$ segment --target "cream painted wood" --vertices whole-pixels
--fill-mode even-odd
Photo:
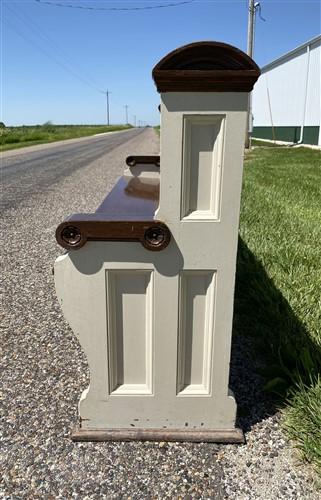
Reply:
[[[184,128],[184,118],[193,115],[198,118],[201,114],[206,119],[213,119],[221,117],[225,120],[225,130],[223,135],[222,182],[222,190],[224,185],[224,195],[221,202],[221,210],[224,210],[225,220],[231,221],[231,217],[239,212],[236,208],[230,210],[231,200],[239,207],[240,189],[240,178],[242,174],[243,155],[244,151],[245,117],[248,95],[247,93],[223,93],[171,92],[161,94],[161,143],[160,147],[161,169],[160,204],[157,216],[160,220],[175,222],[181,221],[181,212],[182,198],[181,194],[182,186],[182,167],[184,146],[182,147]],[[236,225],[234,220],[234,230]]]
[[[211,389],[212,341],[213,333],[213,323],[215,311],[215,273],[204,271],[182,271],[180,282],[179,319],[178,344],[177,391],[179,396],[204,395],[210,395]]]
[[[218,116],[185,115],[183,118],[183,140],[184,148],[183,152],[182,191],[182,218],[192,218],[196,220],[203,219],[217,219],[219,214],[221,193],[221,180],[222,160],[224,129],[224,117]]]
[[[57,294],[66,319],[77,336],[87,356],[91,375],[89,389],[85,390],[80,401],[79,410],[83,429],[148,428],[181,429],[231,429],[234,425],[235,404],[233,399],[226,394],[208,395],[203,396],[198,394],[190,398],[177,396],[178,316],[180,271],[183,266],[182,257],[175,244],[158,253],[148,252],[139,243],[89,242],[78,251],[68,253],[58,258],[55,264],[55,277]],[[114,335],[115,331],[110,332],[108,328],[108,279],[106,282],[106,272],[118,277],[124,272],[129,278],[133,278],[133,289],[129,284],[127,290],[139,289],[143,292],[142,276],[152,276],[146,288],[153,286],[153,316],[151,378],[151,394],[146,393],[145,384],[134,387],[125,387],[126,395],[113,390],[114,385],[109,380],[114,377],[112,365],[108,364],[108,344],[110,335]],[[138,348],[136,346],[129,364],[133,367]],[[146,344],[140,343],[140,359],[146,350]],[[200,406],[199,397],[204,398]],[[126,352],[130,359],[132,352]],[[133,324],[133,333],[137,327]],[[145,305],[150,301],[147,297]]]
[[[161,94],[161,169],[160,202],[156,218],[166,223],[172,234],[171,244],[161,252],[150,252],[139,243],[115,242],[87,242],[83,248],[59,257],[55,265],[55,277],[57,294],[66,319],[77,336],[87,356],[91,375],[90,387],[83,392],[79,409],[83,429],[184,429],[215,430],[234,429],[237,406],[228,386],[240,196],[247,102],[247,93],[169,93]],[[143,181],[144,171],[138,169],[136,173]]]
[[[153,276],[152,271],[124,271],[106,270],[107,311],[108,353],[109,375],[109,393],[115,395],[144,394],[151,394],[152,388],[152,344],[153,322]]]
[[[247,93],[227,93],[170,92],[161,95],[161,171],[160,204],[156,217],[167,224],[184,258],[184,270],[203,270],[215,272],[216,277],[215,292],[215,312],[212,331],[213,353],[211,368],[211,394],[214,399],[218,395],[231,399],[228,388],[235,274],[239,216],[239,210],[241,190],[247,103]],[[188,139],[184,129],[187,120],[194,116],[197,123],[203,119],[205,124],[209,123],[222,122],[216,137],[217,143],[212,149],[221,153],[212,156],[213,166],[220,169],[219,191],[219,205],[216,212],[217,218],[212,217],[184,216],[186,207],[184,185],[184,170],[187,166],[183,156],[187,148],[194,148],[183,143],[182,147],[177,146],[183,139]],[[230,416],[230,422],[235,417]]]

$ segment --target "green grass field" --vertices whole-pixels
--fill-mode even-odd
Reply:
[[[10,127],[0,128],[0,151],[8,150],[22,147],[68,139],[88,136],[111,131],[124,130],[131,126],[119,125],[106,126],[102,125],[54,125],[50,123],[45,123],[47,124],[32,126]]]
[[[265,389],[275,395],[276,404],[283,408],[283,420],[285,429],[303,453],[303,457],[321,469],[321,265],[321,169],[320,152],[306,148],[294,149],[279,147],[275,148],[256,148],[248,154],[245,164],[241,209],[240,234],[236,287],[235,317],[234,326],[235,334],[250,335],[254,342],[255,355],[260,357],[263,367],[261,372],[266,382]]]

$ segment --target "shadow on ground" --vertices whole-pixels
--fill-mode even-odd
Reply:
[[[289,391],[300,378],[309,385],[321,371],[321,349],[312,340],[305,327],[292,310],[289,304],[267,274],[262,264],[249,249],[243,240],[239,237],[236,278],[233,333],[230,379],[230,386],[234,393],[238,406],[237,424],[245,431],[249,431],[252,425],[276,413],[284,404]],[[268,392],[262,388],[268,388]]]

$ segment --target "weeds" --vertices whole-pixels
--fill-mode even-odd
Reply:
[[[320,466],[321,446],[321,390],[320,385],[321,363],[321,253],[320,249],[321,233],[321,173],[319,152],[302,148],[294,150],[287,148],[256,148],[248,156],[245,167],[240,229],[241,240],[239,245],[234,328],[235,333],[247,334],[253,338],[256,352],[261,357],[263,367],[261,372],[266,382],[265,389],[275,394],[278,404],[289,407],[285,412],[285,425],[291,437],[295,438],[306,459]]]
[[[314,463],[321,473],[321,380],[320,375],[315,382],[312,378],[310,385],[305,385],[301,382],[294,388],[288,400],[288,407],[284,414],[284,427],[291,438],[295,440],[297,447],[307,461]]]

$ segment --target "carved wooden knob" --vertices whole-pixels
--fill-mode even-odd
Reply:
[[[164,225],[156,225],[158,226],[153,226],[149,228],[145,231],[144,238],[142,242],[145,248],[149,250],[162,250],[169,244],[170,240],[170,232],[168,228]]]
[[[62,239],[69,245],[74,246],[78,244],[81,240],[81,235],[80,231],[76,228],[72,226],[68,226],[63,229],[63,230],[61,234]]]
[[[67,249],[77,249],[82,247],[86,243],[86,239],[78,227],[71,225],[66,225],[63,227],[58,227],[57,229],[56,236],[58,243],[62,246]]]

